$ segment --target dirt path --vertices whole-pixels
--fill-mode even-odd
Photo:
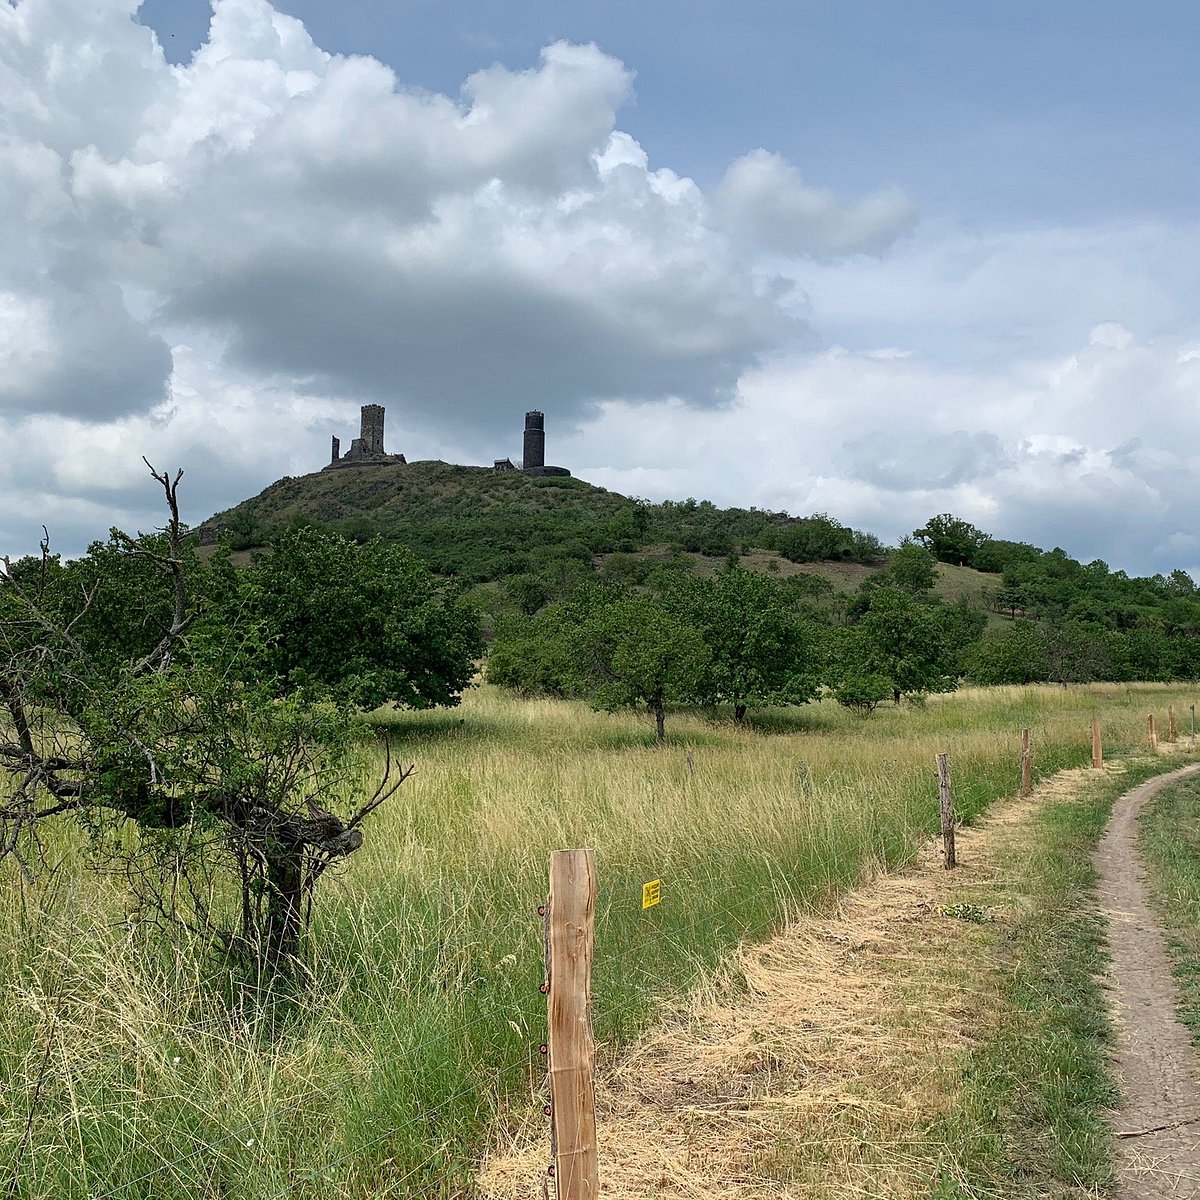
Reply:
[[[1123,1200],[1200,1196],[1200,1065],[1188,1031],[1176,1017],[1176,994],[1163,935],[1148,903],[1145,874],[1137,852],[1137,815],[1161,788],[1200,771],[1200,766],[1189,766],[1149,781],[1119,798],[1095,859],[1101,877],[1098,898],[1109,922],[1109,940],[1112,954],[1111,981],[1117,1038],[1116,1061],[1126,1101],[1115,1119],[1118,1196]]]

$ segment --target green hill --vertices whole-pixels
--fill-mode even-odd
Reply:
[[[852,588],[884,563],[885,551],[879,540],[822,515],[803,518],[755,509],[722,509],[705,500],[648,504],[571,477],[541,477],[428,461],[362,466],[281,479],[256,496],[207,520],[199,529],[202,543],[226,538],[234,550],[249,550],[267,544],[275,531],[299,523],[319,523],[360,541],[376,536],[408,545],[437,571],[475,585],[527,573],[557,572],[573,565],[639,572],[638,559],[651,565],[662,558],[686,555],[717,563],[732,553],[747,554],[756,568],[795,573],[795,564],[829,563],[835,589]],[[610,561],[616,555],[633,556],[633,560]]]
[[[870,602],[871,584],[893,580],[892,552],[875,537],[820,513],[804,517],[756,509],[725,508],[692,499],[651,504],[568,477],[527,475],[430,461],[357,466],[280,480],[257,496],[203,523],[201,542],[227,541],[235,551],[251,552],[295,524],[318,524],[361,542],[377,537],[407,545],[438,574],[456,578],[468,587],[490,630],[509,614],[532,614],[591,574],[637,589],[663,567],[713,574],[735,558],[746,567],[790,581],[793,594],[827,625],[855,624]],[[1200,593],[1186,572],[1135,579],[1100,562],[1080,564],[1059,547],[1047,552],[1027,543],[998,540],[951,514],[940,514],[916,532],[937,563],[933,584],[923,603],[956,603],[986,614],[988,628],[972,669],[983,682],[1052,678],[1168,679],[1200,676]]]

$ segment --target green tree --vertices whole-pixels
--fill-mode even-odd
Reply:
[[[734,565],[714,577],[685,577],[672,582],[664,599],[688,624],[699,631],[709,651],[708,672],[704,690],[711,701],[733,705],[736,721],[742,721],[749,707],[800,704],[814,699],[820,687],[819,641],[817,628],[798,614],[787,586],[758,573]]]
[[[407,548],[375,538],[361,545],[323,530],[302,528],[279,537],[269,554],[258,559],[243,588],[245,609],[270,633],[263,666],[282,695],[298,691],[370,709],[386,703],[417,709],[455,705],[472,678],[482,645],[478,614],[465,603],[454,585],[437,579]]]
[[[947,513],[934,516],[922,527],[914,531],[912,536],[928,549],[938,561],[958,565],[973,565],[975,558],[989,538],[969,522]]]
[[[840,661],[835,668],[838,686],[853,678],[880,677],[889,681],[894,702],[898,704],[903,695],[953,690],[957,683],[953,655],[937,606],[919,604],[908,592],[884,585],[871,592],[869,606],[858,625],[850,629],[840,648]]]
[[[14,858],[22,871],[33,871],[46,848],[43,826],[51,818],[74,815],[97,840],[97,854],[119,856],[148,916],[179,922],[250,955],[261,966],[285,970],[299,961],[305,924],[316,885],[327,869],[362,846],[362,822],[406,777],[389,768],[371,800],[349,815],[334,812],[358,726],[349,707],[294,695],[278,698],[277,679],[262,669],[272,639],[259,617],[236,603],[217,605],[198,588],[178,511],[178,480],[156,472],[171,514],[164,533],[138,539],[117,534],[66,571],[0,572],[0,697],[9,720],[0,733],[0,769],[7,778],[0,794],[0,858]],[[139,836],[121,834],[124,821],[135,822]]]
[[[855,550],[855,543],[853,531],[822,512],[807,518],[796,518],[775,536],[775,547],[781,555],[795,562],[805,562],[844,559],[852,556]]]
[[[498,633],[488,660],[488,681],[522,692],[582,697],[599,710],[614,711],[623,708],[644,709],[654,716],[658,743],[664,742],[666,709],[669,705],[702,703],[708,696],[712,658],[701,633],[671,604],[658,595],[623,591],[610,585],[593,584],[582,587],[527,622],[508,622]]]
[[[932,590],[936,581],[936,557],[922,545],[911,542],[901,546],[893,552],[886,571],[886,582],[917,595],[922,595]]]
[[[1017,620],[999,635],[976,643],[967,653],[965,666],[967,676],[972,682],[985,685],[1018,684],[1022,685],[1047,680],[1049,673],[1044,642],[1035,625],[1027,620]]]
[[[704,701],[711,656],[702,634],[654,596],[629,594],[594,605],[585,619],[567,638],[571,656],[565,672],[569,691],[586,697],[595,708],[612,711],[622,708],[646,708],[654,717],[658,744],[665,741],[665,714],[667,705],[696,703]]]

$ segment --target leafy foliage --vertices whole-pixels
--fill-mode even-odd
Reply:
[[[320,531],[298,530],[280,539],[279,551],[242,578],[219,556],[206,567],[196,561],[180,521],[177,494],[181,474],[158,475],[171,516],[162,534],[133,538],[116,531],[76,563],[63,565],[47,553],[0,571],[0,693],[8,723],[0,729],[0,767],[9,782],[0,809],[0,858],[11,857],[26,872],[44,856],[46,821],[69,813],[82,821],[119,862],[149,914],[203,931],[274,969],[297,963],[314,889],[324,871],[362,846],[361,823],[407,776],[388,765],[377,792],[354,813],[340,817],[330,808],[349,767],[359,723],[355,705],[390,700],[419,707],[453,702],[469,678],[479,642],[475,618],[404,549],[371,543],[359,548]],[[123,835],[123,823],[133,822],[137,836]]]
[[[405,547],[375,539],[359,545],[329,532],[308,528],[283,533],[250,572],[243,590],[245,608],[269,634],[263,666],[282,696],[299,691],[370,709],[387,702],[411,709],[454,705],[474,674],[474,661],[483,650],[476,613],[464,604],[453,585],[440,581]]]
[[[709,652],[709,665],[704,690],[707,701],[732,705],[739,721],[750,706],[803,704],[815,698],[820,688],[820,649],[816,628],[800,614],[788,589],[768,577],[734,566],[712,579],[691,577],[677,580],[664,598],[673,610],[700,634]]]

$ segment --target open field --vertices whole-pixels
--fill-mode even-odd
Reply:
[[[1179,687],[1109,687],[971,690],[861,720],[828,703],[763,715],[749,729],[674,713],[662,752],[643,719],[595,715],[579,704],[515,701],[484,687],[455,712],[388,715],[395,748],[419,770],[372,823],[365,846],[327,890],[316,921],[313,959],[318,984],[302,1001],[269,1009],[207,969],[193,949],[165,949],[125,923],[120,883],[82,872],[76,836],[66,837],[60,865],[31,887],[7,872],[0,884],[0,1130],[1,1161],[19,1197],[332,1197],[469,1195],[478,1158],[496,1129],[523,1114],[542,1076],[541,924],[534,911],[545,890],[546,852],[567,845],[595,845],[600,874],[595,991],[597,1034],[609,1059],[699,982],[710,979],[740,944],[762,940],[793,915],[821,911],[841,890],[882,867],[906,861],[936,824],[935,752],[951,753],[959,812],[968,819],[1016,788],[1018,731],[1032,728],[1038,776],[1088,761],[1088,722],[1099,711],[1110,755],[1143,745],[1146,712],[1184,711],[1195,696]],[[663,904],[643,914],[640,884],[662,877]],[[380,751],[365,747],[364,772]]]

